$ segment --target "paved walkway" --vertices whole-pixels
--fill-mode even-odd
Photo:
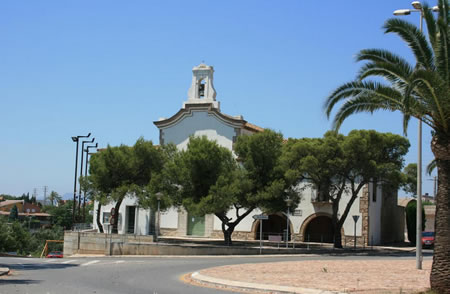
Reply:
[[[232,265],[202,270],[192,275],[192,279],[202,283],[228,287],[238,289],[244,289],[263,290],[270,293],[293,293],[316,294],[344,293],[371,294],[417,293],[429,289],[429,279],[432,261],[428,259],[423,261],[423,270],[417,270],[415,260],[396,259],[396,260],[328,260],[302,261],[270,263]]]

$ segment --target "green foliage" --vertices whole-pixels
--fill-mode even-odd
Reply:
[[[19,219],[18,209],[16,205],[15,205],[11,208],[9,216],[9,221],[11,221],[11,222],[15,221]]]
[[[52,217],[52,224],[66,229],[70,229],[72,225],[72,217],[73,201],[71,200],[69,201],[65,201],[67,202],[62,205],[56,206],[44,206],[42,210],[45,212],[49,213]]]
[[[215,141],[211,141],[204,137],[191,137],[186,150],[177,152],[174,146],[167,146],[164,151],[164,167],[159,174],[153,176],[150,184],[143,193],[138,193],[141,205],[155,208],[158,195],[163,209],[172,205],[185,208],[193,215],[204,215],[210,213],[214,214],[221,220],[226,244],[231,245],[231,235],[236,225],[257,207],[267,211],[277,211],[281,208],[285,209],[286,205],[283,199],[287,196],[288,183],[284,179],[284,173],[281,168],[280,161],[282,150],[282,135],[268,130],[248,136],[240,136],[234,146],[234,150],[238,158],[238,163],[227,148],[219,146]],[[232,209],[236,209],[235,218],[226,215]],[[298,198],[293,197],[294,202],[298,202]]]
[[[407,205],[405,209],[408,240],[409,240],[411,244],[415,245],[416,243],[416,238],[417,212],[417,202],[415,201],[410,201]],[[426,221],[424,208],[422,206],[422,232],[425,228]]]
[[[402,188],[405,192],[410,194],[416,197],[417,191],[417,164],[415,163],[410,163],[404,168],[402,176],[403,177],[402,184]]]
[[[87,181],[91,183],[91,188],[97,196],[92,196],[101,203],[116,201],[115,208],[118,211],[123,200],[127,195],[142,193],[146,186],[150,181],[153,174],[161,169],[163,165],[163,158],[162,151],[154,146],[151,141],[146,141],[140,137],[132,147],[123,145],[116,147],[109,146],[104,150],[92,155],[90,162],[90,175]],[[113,232],[117,232],[117,220],[118,214],[115,214],[115,219],[113,228]]]
[[[403,156],[407,153],[409,146],[409,141],[400,136],[387,133],[381,133],[371,130],[353,130],[346,136],[332,132],[328,132],[321,138],[290,139],[285,145],[282,162],[286,170],[286,179],[292,183],[305,182],[304,187],[311,186],[317,190],[318,194],[317,201],[332,202],[333,220],[335,236],[335,247],[341,247],[340,231],[353,203],[358,196],[363,186],[376,179],[382,180],[385,189],[397,189],[401,181],[401,169],[403,165]],[[345,193],[349,193],[351,197],[346,206],[342,215],[338,217],[340,201]]]
[[[41,229],[33,233],[28,231],[26,223],[20,223],[16,221],[12,223],[8,223],[6,218],[0,216],[0,252],[16,252],[21,255],[26,255],[31,254],[38,256],[41,252],[45,244],[45,240],[63,240],[63,232],[62,228],[58,226],[54,226],[51,228]],[[56,247],[50,250],[62,250],[62,244],[57,245],[51,245]]]

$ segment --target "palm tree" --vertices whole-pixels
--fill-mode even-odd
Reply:
[[[333,126],[337,130],[348,116],[362,112],[372,112],[377,110],[400,111],[403,115],[403,125],[405,133],[411,117],[415,117],[432,128],[431,148],[437,162],[438,172],[438,191],[436,199],[436,239],[431,276],[431,288],[439,293],[450,293],[450,159],[450,27],[449,4],[448,0],[439,0],[439,13],[436,19],[427,5],[423,5],[423,11],[428,31],[428,37],[415,26],[405,21],[398,19],[388,19],[384,26],[385,33],[394,33],[401,37],[412,50],[416,60],[415,66],[410,65],[404,58],[386,50],[378,49],[368,49],[360,51],[357,56],[357,61],[365,61],[358,74],[356,80],[342,85],[335,90],[326,100],[324,107],[326,113],[329,118],[333,109],[339,103],[339,108],[334,117]],[[383,77],[387,83],[381,83],[367,78],[371,77]]]

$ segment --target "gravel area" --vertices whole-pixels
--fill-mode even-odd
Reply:
[[[423,270],[417,270],[415,260],[410,260],[360,260],[356,261],[344,260],[299,261],[291,262],[266,263],[233,265],[207,269],[200,271],[201,274],[222,279],[261,284],[267,284],[338,291],[344,292],[365,294],[380,293],[415,293],[429,289],[430,285],[429,280],[432,260],[423,260]]]

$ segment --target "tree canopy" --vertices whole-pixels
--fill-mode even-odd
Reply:
[[[99,199],[105,202],[115,201],[115,211],[118,212],[123,199],[128,195],[133,195],[138,192],[142,191],[149,182],[153,174],[161,169],[163,165],[163,158],[159,149],[155,147],[151,141],[146,141],[140,137],[132,147],[123,145],[115,147],[108,146],[106,149],[92,155],[90,162],[90,180],[94,188],[100,194]],[[114,213],[113,232],[117,233],[118,217],[118,213]]]
[[[326,133],[323,138],[290,139],[286,144],[282,163],[287,166],[286,177],[291,181],[304,182],[318,192],[316,202],[332,202],[332,219],[334,235],[334,247],[342,248],[341,235],[341,228],[347,217],[351,207],[365,185],[371,182],[376,184],[380,181],[386,189],[393,186],[397,188],[401,181],[401,169],[403,165],[403,156],[407,153],[409,146],[408,140],[400,136],[387,133],[381,133],[371,130],[353,130],[346,136],[338,134],[332,131]],[[338,215],[342,198],[347,193],[350,197],[340,216]]]
[[[256,208],[266,211],[277,211],[285,206],[284,199],[286,195],[287,183],[283,179],[284,174],[279,164],[282,148],[282,134],[268,130],[249,136],[240,136],[234,146],[237,162],[231,151],[204,137],[191,137],[187,146],[186,150],[176,151],[172,146],[166,156],[168,160],[160,175],[154,177],[148,188],[149,194],[144,197],[142,202],[155,204],[156,193],[162,193],[162,207],[172,205],[185,208],[190,213],[196,215],[214,214],[222,223],[225,244],[231,245],[231,237],[236,225]],[[230,214],[233,209],[235,214]]]

